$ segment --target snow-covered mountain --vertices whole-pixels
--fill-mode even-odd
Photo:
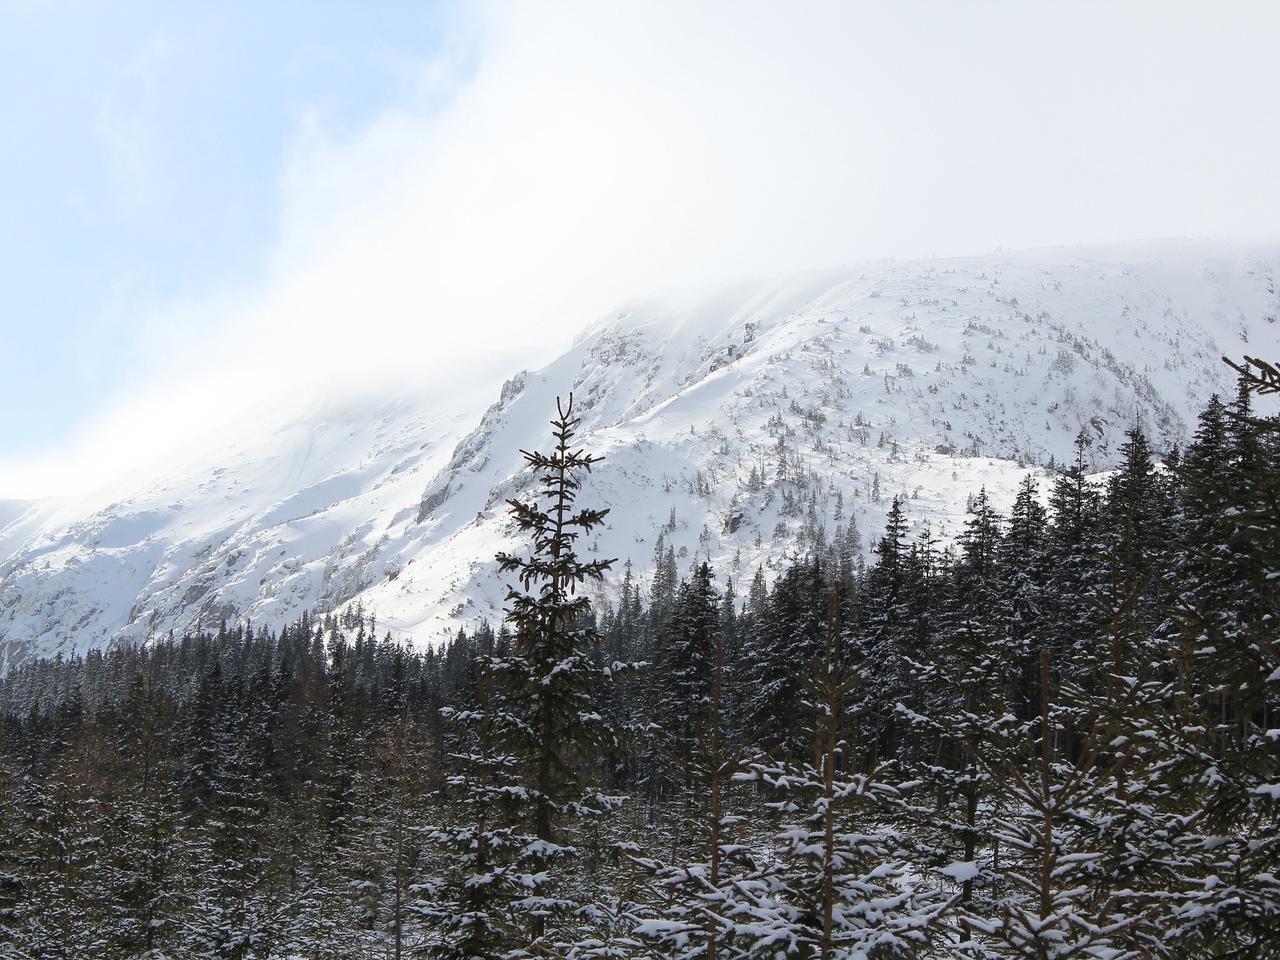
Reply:
[[[1074,435],[1086,429],[1099,470],[1112,463],[1126,428],[1139,423],[1161,447],[1185,440],[1207,396],[1231,389],[1222,354],[1271,353],[1280,341],[1280,250],[1169,242],[876,264],[784,282],[741,286],[690,306],[637,302],[589,327],[554,363],[508,379],[487,411],[400,401],[327,408],[251,442],[241,438],[211,446],[200,461],[123,491],[69,501],[0,504],[0,668],[34,655],[63,653],[241,618],[280,624],[302,612],[360,602],[387,627],[424,644],[464,621],[499,617],[505,587],[492,568],[494,551],[515,546],[503,500],[528,489],[518,450],[544,446],[555,397],[573,390],[583,422],[582,443],[606,458],[587,485],[586,500],[612,508],[608,525],[586,549],[648,567],[660,533],[686,563],[707,556],[722,578],[777,564],[821,527],[828,533],[853,517],[868,539],[877,533],[892,496],[906,496],[909,516],[945,539],[957,532],[969,494],[984,486],[1004,506],[1024,474],[1070,460]]]

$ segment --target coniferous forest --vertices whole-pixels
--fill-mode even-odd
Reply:
[[[1209,402],[1186,449],[1158,452],[1134,429],[1113,472],[1091,477],[1084,435],[1074,464],[1001,504],[974,490],[966,528],[954,545],[907,533],[910,502],[896,502],[866,561],[854,523],[819,532],[769,581],[761,570],[726,579],[696,560],[685,570],[659,540],[650,578],[576,549],[608,512],[591,498],[591,455],[575,444],[572,400],[556,413],[549,453],[524,453],[534,491],[510,507],[526,550],[497,559],[511,586],[505,624],[476,624],[439,649],[408,649],[360,608],[305,617],[280,629],[248,624],[18,667],[0,681],[0,956],[17,960],[121,958],[906,958],[1280,958],[1280,421],[1260,415],[1260,395],[1280,391],[1280,374],[1263,361],[1243,362],[1236,396]],[[616,602],[592,602],[606,576]]]

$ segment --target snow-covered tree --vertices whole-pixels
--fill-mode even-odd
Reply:
[[[546,949],[562,933],[556,925],[582,905],[574,900],[569,865],[580,854],[573,837],[582,838],[581,822],[615,810],[620,799],[599,789],[598,758],[613,744],[615,735],[602,713],[601,698],[615,672],[628,665],[601,663],[601,639],[589,615],[589,598],[579,588],[601,580],[613,560],[579,558],[576,542],[604,522],[607,511],[577,506],[581,477],[600,459],[573,446],[577,425],[571,394],[566,404],[557,403],[557,416],[552,422],[554,445],[551,453],[523,452],[527,467],[537,478],[534,498],[508,501],[517,528],[532,539],[529,555],[498,554],[499,569],[516,575],[518,585],[508,589],[508,621],[515,637],[512,653],[489,661],[495,682],[494,728],[502,749],[513,756],[524,781],[521,821],[529,836],[516,860],[529,865],[529,875],[557,878],[535,884],[519,905],[529,922],[529,949]]]
[[[635,945],[646,943],[682,959],[746,956],[760,941],[758,933],[762,920],[768,924],[776,918],[775,888],[768,871],[758,863],[747,843],[742,842],[748,819],[732,812],[734,777],[748,769],[742,749],[731,746],[724,737],[729,719],[724,709],[726,666],[725,633],[715,629],[705,636],[710,672],[705,704],[700,705],[692,748],[681,757],[682,772],[691,788],[683,809],[685,845],[693,857],[685,862],[655,857],[651,845],[627,844],[623,850],[652,879],[657,901],[633,913]],[[709,586],[709,571],[704,577],[704,588]]]
[[[770,873],[769,907],[753,917],[752,949],[764,955],[815,957],[821,960],[849,960],[917,956],[927,947],[936,922],[949,904],[935,896],[933,887],[914,875],[907,851],[908,842],[891,824],[903,806],[905,784],[892,782],[893,763],[873,760],[869,768],[856,763],[840,730],[845,701],[864,677],[844,668],[838,589],[830,597],[822,647],[811,661],[802,703],[808,715],[811,751],[805,759],[782,763],[765,759],[755,762],[746,777],[757,780],[773,798],[766,805],[780,814],[785,825],[778,838],[782,863]],[[867,749],[858,752],[858,761],[873,753]]]

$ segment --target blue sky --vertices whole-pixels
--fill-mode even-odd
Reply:
[[[449,9],[421,2],[371,4],[283,0],[262,3],[28,2],[0,2],[0,119],[5,147],[0,152],[0,329],[6,355],[0,387],[0,448],[7,457],[53,448],[139,376],[137,352],[146,317],[173,301],[196,300],[229,285],[252,282],[275,238],[279,175],[302,131],[319,126],[335,137],[358,128],[381,110],[411,95],[422,63],[436,53],[449,30]]]

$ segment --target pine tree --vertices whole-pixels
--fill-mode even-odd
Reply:
[[[666,633],[660,659],[652,675],[662,688],[659,706],[665,752],[680,766],[690,758],[701,728],[705,725],[715,666],[714,651],[720,629],[718,599],[709,565],[704,563],[695,566],[690,578],[682,582],[678,588],[670,628]]]
[[[1181,884],[1163,898],[1170,908],[1164,921],[1185,956],[1280,956],[1280,787],[1280,738],[1274,730],[1280,710],[1280,649],[1274,625],[1280,615],[1280,421],[1253,417],[1249,393],[1272,392],[1271,369],[1246,358],[1240,391],[1224,423],[1219,409],[1208,409],[1186,461],[1188,500],[1199,493],[1207,502],[1188,504],[1193,519],[1185,563],[1194,575],[1177,614],[1180,648],[1171,653],[1173,679],[1166,709],[1152,719],[1156,740],[1168,753],[1160,769],[1171,805],[1185,815],[1178,851],[1185,857]]]
[[[567,840],[583,818],[600,816],[616,807],[618,801],[593,786],[596,759],[613,744],[614,734],[600,712],[600,698],[615,669],[598,661],[601,639],[588,620],[589,600],[577,587],[600,581],[613,562],[605,559],[581,560],[575,550],[576,541],[603,523],[608,511],[576,507],[581,475],[600,459],[573,447],[573,440],[578,424],[571,395],[566,405],[557,402],[557,416],[552,422],[555,445],[552,453],[524,452],[527,468],[538,477],[535,499],[508,501],[517,527],[532,538],[531,555],[498,554],[499,569],[516,575],[522,589],[510,588],[508,620],[514,632],[515,650],[492,664],[498,685],[496,726],[505,748],[516,757],[528,785],[526,812],[533,839],[524,849],[539,871],[566,868],[577,852]],[[523,904],[530,919],[531,948],[555,935],[555,918],[572,907],[571,886],[563,878],[554,890],[535,890]]]
[[[22,858],[19,872],[23,877],[22,896],[15,911],[19,932],[20,956],[66,960],[106,958],[112,945],[102,926],[109,921],[109,895],[102,846],[105,838],[99,830],[99,805],[90,784],[94,773],[93,754],[102,742],[101,732],[82,720],[82,705],[77,699],[60,716],[67,729],[53,768],[45,782],[28,781],[16,799],[25,816],[20,843]]]
[[[729,577],[721,598],[718,616],[719,641],[723,652],[724,663],[720,710],[728,743],[741,743],[741,732],[736,723],[740,710],[741,695],[740,680],[743,671],[742,654],[742,627],[737,606],[737,594],[733,578]]]
[[[650,593],[651,615],[652,622],[659,629],[665,628],[670,616],[677,586],[677,575],[674,550],[665,540],[665,531],[660,531],[655,542],[653,579]]]
[[[810,756],[793,762],[756,761],[750,774],[777,798],[767,805],[784,816],[784,830],[778,837],[783,858],[780,868],[771,873],[770,910],[759,910],[752,930],[755,950],[816,958],[905,957],[917,955],[928,944],[931,927],[948,904],[934,900],[926,885],[911,879],[902,839],[888,825],[888,819],[903,803],[903,788],[891,781],[891,763],[876,762],[865,772],[842,770],[851,748],[839,733],[845,702],[862,677],[844,669],[838,586],[829,598],[823,646],[811,662],[802,706],[809,712]]]
[[[20,933],[18,911],[23,893],[23,882],[20,846],[22,838],[22,811],[16,802],[0,804],[0,949],[18,956]],[[10,754],[11,728],[15,723],[0,710],[0,795],[14,800],[20,796],[21,778]]]
[[[265,919],[272,913],[265,869],[268,865],[266,804],[258,771],[254,769],[236,729],[243,705],[230,699],[218,713],[217,725],[211,733],[213,762],[208,785],[209,793],[187,852],[194,868],[194,915],[188,924],[188,952],[192,957],[246,960],[263,950],[271,932]]]
[[[696,788],[694,810],[689,812],[694,860],[687,862],[664,862],[634,844],[623,847],[629,858],[653,878],[660,904],[632,915],[636,938],[668,949],[683,960],[740,956],[758,939],[757,929],[762,918],[769,921],[775,913],[768,871],[759,865],[746,844],[734,842],[746,819],[730,812],[734,777],[747,769],[742,748],[731,748],[724,739],[728,718],[725,712],[726,666],[725,634],[720,630],[709,634],[711,681],[701,721],[697,726],[697,744],[684,763],[684,772]]]
[[[1000,640],[1009,650],[1009,669],[1020,670],[1016,708],[1020,716],[1031,716],[1038,701],[1036,690],[1038,680],[1034,652],[1046,645],[1050,613],[1049,581],[1051,576],[1047,543],[1048,519],[1046,510],[1039,502],[1036,481],[1028,475],[1021,483],[1010,513],[1006,534],[999,547],[996,561],[998,578],[996,624]]]
[[[484,960],[505,955],[526,940],[519,910],[531,894],[536,895],[548,885],[539,839],[521,826],[522,814],[526,814],[531,794],[523,784],[517,758],[500,747],[495,715],[494,668],[504,661],[496,658],[478,663],[477,705],[471,709],[443,708],[445,716],[458,737],[458,751],[449,758],[453,771],[446,777],[446,799],[454,816],[432,828],[428,834],[447,870],[431,882],[418,912],[433,934],[426,952],[446,960]]]
[[[911,567],[906,535],[907,525],[900,499],[895,497],[887,517],[885,531],[876,546],[877,563],[870,569],[858,598],[858,606],[847,630],[847,654],[854,669],[867,668],[867,682],[859,691],[856,708],[865,731],[860,735],[876,746],[874,757],[891,756],[895,750],[898,731],[896,705],[905,688],[908,665],[910,624],[907,608]]]
[[[174,761],[165,735],[173,703],[140,674],[135,676],[124,699],[114,732],[116,790],[112,806],[110,851],[111,859],[110,884],[119,915],[113,926],[116,939],[115,948],[128,955],[147,954],[172,941],[179,918],[186,907],[180,875],[180,809]]]
[[[1228,499],[1235,484],[1232,459],[1228,450],[1227,411],[1218,396],[1214,394],[1200,415],[1193,442],[1188,446],[1179,463],[1181,500],[1180,506],[1179,577],[1185,584],[1183,602],[1192,602],[1204,617],[1229,616],[1235,584],[1222,550],[1230,536],[1232,521],[1227,511]]]
[[[1001,891],[992,914],[970,913],[964,917],[967,926],[990,936],[997,956],[1049,958],[1135,958],[1145,955],[1137,944],[1153,942],[1149,909],[1109,876],[1107,850],[1116,827],[1106,819],[1124,789],[1117,777],[1133,754],[1111,736],[1105,714],[1089,714],[1088,707],[1097,701],[1077,685],[1054,683],[1049,650],[1040,651],[1040,717],[1001,727],[996,733],[1007,745],[994,753],[1000,760],[987,768],[1000,798],[996,834],[1005,853],[997,873]],[[1088,731],[1076,751],[1068,752],[1059,745],[1059,731],[1069,725]]]
[[[1109,480],[1106,500],[1107,534],[1102,540],[1100,555],[1105,571],[1090,596],[1104,617],[1106,642],[1131,649],[1153,638],[1161,617],[1163,582],[1160,572],[1166,565],[1163,554],[1172,542],[1171,516],[1172,505],[1168,487],[1157,473],[1152,453],[1144,434],[1136,428],[1127,432],[1122,464]],[[1125,660],[1125,652],[1113,649],[1107,655],[1113,663]],[[1102,683],[1104,678],[1095,675],[1091,682]],[[1105,656],[1095,649],[1093,657]]]
[[[410,921],[418,906],[416,887],[422,859],[421,822],[428,814],[427,795],[435,762],[418,721],[401,693],[397,708],[388,727],[375,744],[376,776],[374,780],[378,825],[375,848],[386,864],[386,889],[384,893],[388,929],[391,937],[390,960],[403,960],[410,955],[408,936]]]
[[[1205,407],[1191,445],[1159,465],[1141,434],[1130,432],[1120,467],[1104,485],[1090,482],[1083,442],[1072,467],[1054,481],[1048,518],[1028,478],[1003,524],[981,490],[954,550],[924,534],[910,541],[899,502],[868,570],[822,538],[822,491],[796,470],[790,504],[807,515],[796,557],[769,585],[757,569],[743,606],[698,562],[680,585],[666,538],[656,549],[660,598],[650,606],[625,576],[618,608],[584,606],[597,577],[556,577],[573,541],[554,552],[557,497],[534,501],[534,555],[508,569],[531,574],[508,626],[468,625],[440,647],[412,652],[377,634],[360,607],[303,616],[277,634],[248,623],[13,667],[0,680],[0,955],[21,960],[131,956],[528,958],[897,956],[1179,960],[1278,956],[1280,939],[1280,651],[1280,423],[1259,413],[1259,391],[1280,387],[1266,367],[1247,364],[1242,391]],[[663,654],[649,678],[610,684],[630,659]],[[601,795],[657,786],[635,814]],[[659,721],[667,728],[646,743],[612,734]],[[660,785],[646,759],[660,746],[670,765]],[[544,715],[563,736],[542,738]]]
[[[816,555],[789,566],[777,580],[762,614],[755,619],[754,628],[748,635],[744,656],[747,661],[749,692],[745,708],[748,739],[781,751],[789,757],[808,747],[799,708],[805,668],[820,647],[826,584],[820,558]]]
[[[1050,570],[1050,608],[1047,614],[1050,622],[1052,653],[1063,668],[1071,672],[1081,672],[1089,661],[1103,629],[1103,615],[1089,598],[1101,580],[1102,572],[1098,557],[1101,547],[1102,512],[1100,494],[1088,476],[1086,454],[1091,444],[1083,430],[1076,438],[1074,463],[1054,481],[1049,498],[1051,521],[1048,533],[1048,563]]]

